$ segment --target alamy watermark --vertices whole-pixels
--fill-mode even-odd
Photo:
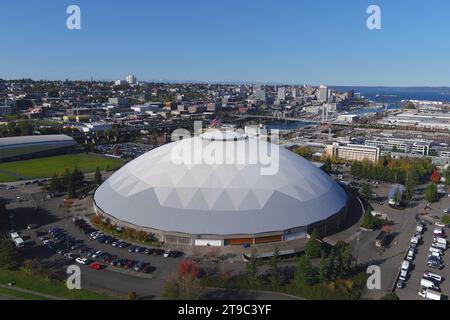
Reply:
[[[67,29],[72,30],[80,30],[81,28],[81,8],[77,5],[71,5],[67,7],[66,12],[69,16],[67,17],[66,24]]]
[[[81,290],[81,270],[79,266],[75,265],[71,265],[67,268],[66,272],[69,276],[66,281],[66,285],[69,290]]]
[[[377,5],[369,5],[367,9],[367,14],[371,15],[367,18],[366,25],[369,30],[381,30],[381,8]]]
[[[260,175],[277,175],[279,168],[279,130],[271,130],[270,135],[267,130],[253,127],[255,134],[250,136],[245,134],[242,129],[228,129],[224,130],[214,129],[207,129],[204,133],[201,120],[194,123],[194,137],[199,139],[191,139],[187,142],[180,143],[174,146],[171,153],[171,158],[174,164],[179,165],[198,165],[202,164],[213,165],[260,165]],[[177,129],[172,134],[172,142],[188,139],[192,137],[190,132],[185,129]],[[223,143],[209,143],[211,142],[225,142]]]
[[[381,268],[376,265],[372,265],[368,267],[366,272],[370,275],[368,278],[366,283],[369,290],[381,290]]]

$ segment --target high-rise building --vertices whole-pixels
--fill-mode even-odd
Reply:
[[[129,75],[128,74],[127,79],[128,84],[136,84],[137,80],[137,78],[133,75]]]
[[[279,87],[278,90],[278,100],[280,101],[284,101],[286,96],[286,88],[284,87]]]
[[[266,95],[264,90],[260,89],[259,89],[254,92],[254,96],[257,101],[260,101],[265,102],[266,100]]]
[[[319,92],[318,97],[319,102],[328,102],[328,93],[329,95],[328,87],[323,85],[322,84],[319,88]]]

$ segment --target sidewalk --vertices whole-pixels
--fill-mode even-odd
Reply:
[[[66,300],[66,299],[42,293],[40,293],[25,289],[17,287],[5,285],[0,284],[0,288],[2,288],[15,291],[40,297],[47,299],[54,300]]]

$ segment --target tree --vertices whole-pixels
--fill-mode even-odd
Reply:
[[[425,198],[429,203],[433,203],[433,202],[437,201],[437,188],[436,184],[432,183],[426,188],[425,193]]]
[[[102,175],[100,171],[100,168],[97,166],[95,173],[95,174],[94,178],[95,184],[100,185],[101,185],[102,181]]]
[[[327,257],[324,253],[322,256],[320,265],[321,269],[320,270],[320,278],[323,282],[336,280],[338,278],[339,270],[339,261],[336,252],[337,251],[333,248],[328,256]]]
[[[400,300],[398,296],[394,293],[388,292],[390,293],[386,293],[381,299],[382,300]]]
[[[312,263],[310,259],[307,255],[303,255],[299,260],[294,276],[294,283],[298,286],[310,286],[315,284],[318,282],[318,278],[317,271],[313,268]]]
[[[190,277],[196,279],[199,277],[200,273],[200,269],[197,264],[189,260],[184,260],[180,263],[179,268],[179,276],[183,278]]]
[[[373,190],[371,185],[367,183],[366,183],[362,185],[361,192],[361,196],[367,201],[371,201],[373,197]]]
[[[320,235],[316,228],[311,235],[310,239],[308,241],[305,246],[305,253],[310,259],[320,257],[321,252],[322,250],[322,246],[320,240]]]
[[[0,235],[5,232],[8,228],[8,221],[6,206],[5,200],[2,198],[0,198]]]
[[[353,260],[352,251],[351,246],[347,243],[343,241],[338,241],[335,246],[335,247],[337,254],[337,258],[339,263],[338,274],[340,278],[347,276],[347,275],[350,271]]]
[[[416,187],[416,179],[414,174],[412,173],[407,176],[406,185],[405,196],[405,200],[408,202],[412,200],[414,196]]]
[[[256,250],[253,250],[249,260],[247,263],[246,267],[246,271],[247,279],[251,287],[252,286],[253,287],[258,285],[258,274],[259,258],[258,258]]]
[[[397,205],[401,205],[402,201],[402,193],[400,189],[400,187],[396,187],[398,188],[396,189],[392,199],[396,206]]]
[[[162,294],[161,295],[162,299],[167,300],[177,300],[181,299],[181,297],[180,286],[177,278],[173,276],[170,276],[165,282]]]
[[[434,171],[431,176],[431,182],[435,184],[441,183],[440,182],[441,180],[441,176],[439,172],[438,171]]]
[[[450,166],[448,169],[443,172],[443,176],[445,180],[445,184],[448,185],[450,185]]]
[[[18,267],[19,265],[18,258],[16,253],[15,248],[11,241],[5,237],[1,237],[0,240],[0,268],[9,269],[14,269]]]
[[[449,224],[450,226],[450,215],[447,214],[445,215],[441,218],[441,222],[444,224],[448,226]]]
[[[76,191],[73,179],[71,178],[69,178],[68,185],[68,197],[73,199],[77,197]]]
[[[332,171],[332,163],[330,157],[327,157],[327,158],[324,165],[324,171],[327,173],[331,173]]]
[[[60,192],[62,188],[62,181],[60,177],[55,173],[52,177],[50,181],[50,189],[55,192]]]
[[[273,254],[273,255],[270,260],[269,267],[269,272],[270,282],[273,289],[277,289],[279,286],[281,281],[280,280],[280,275],[279,271],[278,266],[280,251],[278,248],[275,248]]]
[[[361,226],[362,228],[372,230],[376,228],[376,223],[375,218],[370,212],[370,210],[369,210],[364,214]]]
[[[127,296],[127,300],[137,300],[138,296],[137,296],[136,292],[129,292]]]

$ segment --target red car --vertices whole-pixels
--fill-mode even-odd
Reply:
[[[91,264],[90,267],[92,270],[100,270],[102,269],[102,265],[96,262],[95,262]]]

